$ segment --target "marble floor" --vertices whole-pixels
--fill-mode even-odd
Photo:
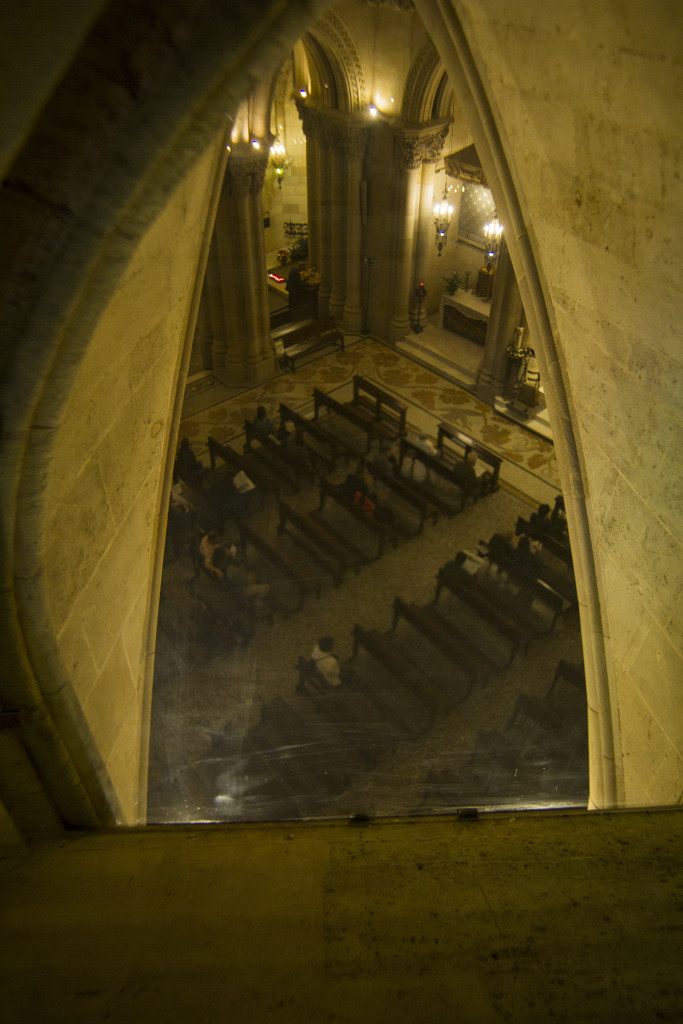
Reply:
[[[585,806],[587,791],[585,694],[561,683],[550,700],[547,695],[558,660],[582,661],[578,612],[568,608],[553,629],[508,665],[492,636],[479,638],[498,666],[488,685],[459,689],[458,672],[402,622],[392,636],[412,657],[422,658],[437,681],[454,699],[435,716],[410,703],[397,680],[383,680],[396,690],[388,705],[362,689],[379,683],[378,668],[362,651],[354,656],[353,624],[385,633],[392,628],[392,603],[396,596],[425,607],[433,602],[436,572],[459,549],[475,550],[480,540],[513,529],[517,518],[558,493],[559,481],[552,443],[497,413],[443,373],[371,337],[346,336],[346,351],[327,355],[253,388],[230,388],[216,373],[198,373],[188,381],[181,432],[205,462],[208,435],[242,450],[244,421],[262,403],[275,417],[280,400],[307,416],[314,386],[348,399],[354,374],[368,376],[407,405],[409,431],[435,436],[439,420],[452,423],[502,456],[501,489],[455,517],[442,519],[337,585],[321,579],[321,593],[287,615],[259,615],[252,639],[226,645],[215,630],[207,637],[207,615],[217,629],[229,619],[221,586],[195,575],[192,549],[168,550],[163,574],[153,702],[149,784],[149,821],[233,821],[447,812],[465,805],[496,807]],[[340,659],[349,669],[357,687],[322,705],[299,691],[296,663],[325,632],[334,635]],[[249,521],[277,544],[277,510],[267,503]],[[462,606],[442,595],[437,609],[457,627],[465,623]],[[284,587],[276,571],[252,554],[252,569],[273,588]],[[316,485],[288,499],[304,512],[317,504]],[[227,524],[225,540],[237,540],[237,530]],[[465,363],[467,347],[454,358]]]

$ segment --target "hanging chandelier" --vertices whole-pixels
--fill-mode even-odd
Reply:
[[[433,209],[435,220],[435,243],[437,247],[439,258],[447,240],[447,235],[454,207],[447,202],[447,189],[445,184],[442,202],[435,204]]]
[[[495,210],[493,218],[489,223],[484,226],[484,233],[487,246],[487,250],[485,259],[486,263],[486,269],[490,270],[494,268],[497,259],[503,227],[498,220]]]
[[[291,164],[291,159],[287,156],[285,148],[277,137],[270,148],[270,163],[273,169],[278,182],[278,187],[282,188],[282,181],[287,170]]]

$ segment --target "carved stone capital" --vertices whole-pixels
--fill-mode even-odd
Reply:
[[[406,136],[401,134],[395,137],[395,156],[399,167],[403,170],[415,169],[421,165],[422,159],[422,151],[420,139],[414,136]]]
[[[235,198],[258,194],[262,191],[264,183],[269,153],[251,152],[245,155],[239,154],[231,154],[227,164],[224,182],[225,193]]]
[[[448,126],[442,125],[435,129],[400,129],[395,132],[395,157],[400,168],[405,170],[418,168],[422,163],[435,162],[439,157],[448,132]]]
[[[342,152],[349,158],[362,158],[364,154],[367,142],[367,129],[358,127],[343,125],[336,125],[332,134],[332,144],[334,148]]]

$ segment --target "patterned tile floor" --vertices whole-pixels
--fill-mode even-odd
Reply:
[[[262,403],[275,419],[280,401],[305,414],[312,408],[312,388],[318,388],[343,400],[350,398],[353,375],[367,376],[408,406],[408,424],[413,431],[426,433],[435,438],[439,421],[450,423],[484,444],[504,459],[500,479],[536,503],[545,501],[551,504],[560,487],[554,447],[551,442],[499,414],[468,391],[378,340],[368,337],[360,339],[347,336],[346,351],[330,353],[301,366],[295,373],[281,373],[263,384],[243,389],[225,387],[217,374],[208,373],[195,376],[187,385],[185,410],[180,434],[189,438],[197,454],[201,456],[210,434],[220,441],[242,441],[244,419],[253,417],[256,406]]]

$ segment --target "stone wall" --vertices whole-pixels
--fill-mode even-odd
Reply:
[[[100,317],[74,381],[55,440],[44,494],[48,513],[43,540],[44,583],[50,622],[66,675],[83,712],[92,743],[115,792],[123,821],[134,821],[145,815],[137,794],[143,793],[147,721],[147,624],[152,613],[150,603],[164,471],[189,310],[197,274],[201,244],[220,150],[213,144],[178,189],[133,254],[119,286]]]
[[[437,33],[434,41],[451,64],[456,56],[470,84],[480,81],[486,98],[474,95],[479,117],[489,119],[474,137],[494,174],[492,186],[531,324],[548,319],[540,331],[543,377],[569,511],[582,604],[582,626],[589,681],[593,796],[600,804],[615,799],[630,806],[681,802],[683,780],[683,728],[680,605],[682,591],[680,533],[681,519],[680,342],[675,338],[682,311],[680,284],[681,236],[672,226],[681,222],[680,143],[674,128],[682,114],[680,10],[664,0],[649,5],[605,3],[545,4],[530,0],[513,5],[497,0],[484,6],[469,1],[455,4],[465,36],[452,18],[448,23],[449,44]],[[429,21],[437,6],[429,0],[415,4]],[[605,783],[614,759],[613,796]]]

